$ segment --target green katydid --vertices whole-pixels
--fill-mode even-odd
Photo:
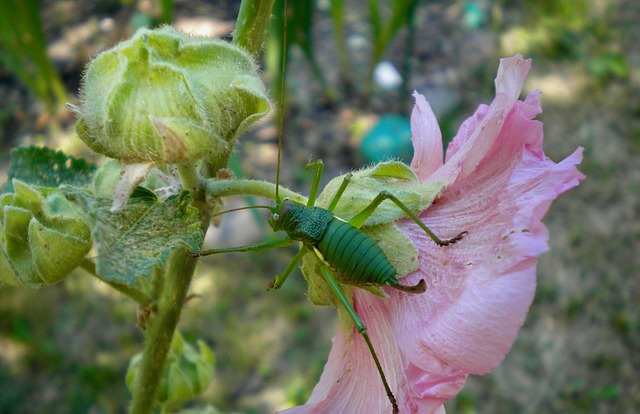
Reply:
[[[321,274],[339,302],[344,306],[354,325],[365,341],[378,371],[394,413],[398,413],[398,404],[386,378],[365,326],[341,288],[342,283],[358,287],[387,286],[412,294],[420,294],[426,292],[426,282],[422,279],[414,286],[403,285],[397,280],[398,272],[389,261],[382,249],[372,238],[360,229],[383,201],[390,200],[409,218],[414,221],[438,246],[445,246],[458,241],[468,232],[464,231],[449,239],[440,239],[397,197],[388,191],[382,191],[362,210],[348,221],[336,216],[333,212],[352,179],[351,173],[346,175],[327,208],[315,206],[324,165],[321,159],[308,164],[306,169],[316,169],[307,203],[303,204],[285,197],[281,199],[279,195],[279,184],[282,144],[284,104],[284,69],[286,56],[283,52],[282,76],[278,146],[278,155],[276,175],[274,206],[251,206],[225,211],[220,214],[242,209],[259,208],[269,209],[271,213],[269,223],[274,231],[282,230],[288,235],[281,239],[266,241],[248,245],[228,248],[203,250],[193,253],[194,257],[225,253],[257,251],[288,246],[296,242],[300,242],[301,248],[283,272],[275,277],[267,289],[279,289],[307,253],[313,252],[321,262]]]

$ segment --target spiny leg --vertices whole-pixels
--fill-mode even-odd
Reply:
[[[304,168],[309,169],[315,168],[316,169],[313,181],[311,187],[310,194],[308,198],[307,207],[314,206],[315,202],[319,189],[321,179],[324,167],[324,164],[322,160],[318,159],[318,160],[308,163]]]
[[[273,288],[278,289],[282,286],[292,272],[298,265],[303,256],[309,251],[306,247],[302,246],[298,252],[282,273],[275,276],[274,280],[268,285],[267,290],[268,291]]]
[[[393,413],[397,414],[399,410],[395,397],[388,383],[374,348],[366,331],[366,327],[349,302],[342,292],[328,268],[324,264],[321,268],[321,273],[348,313],[358,331],[363,337],[371,354],[382,381],[387,395],[391,403],[393,409]]]
[[[200,257],[214,254],[227,253],[258,251],[273,248],[285,247],[290,245],[295,241],[289,238],[266,241],[249,245],[228,248],[204,250],[199,252],[193,252],[190,254],[194,257]],[[303,256],[307,251],[306,247],[302,247],[293,259],[281,274],[275,276],[274,280],[268,285],[267,290],[274,288],[279,289],[284,283],[293,270],[296,268]]]
[[[315,203],[319,189],[324,166],[323,160],[318,160],[307,164],[305,168],[309,169],[316,168],[316,170],[312,184],[310,193],[307,204],[308,207],[316,205]],[[352,178],[352,174],[348,172],[345,176],[341,185],[328,206],[327,210],[333,212],[338,202]]]
[[[350,220],[349,223],[355,227],[360,228],[371,214],[373,213],[380,203],[387,199],[392,201],[411,219],[437,244],[440,246],[444,246],[455,243],[468,233],[467,231],[463,231],[454,237],[449,239],[441,239],[434,234],[406,205],[395,196],[387,191],[381,191],[376,197],[368,206]]]
[[[327,209],[332,212],[333,212],[338,202],[339,201],[351,180],[352,176],[352,173],[347,173],[344,177],[340,187],[332,199]]]
[[[283,238],[285,239],[271,240],[262,242],[249,245],[240,246],[228,248],[216,249],[202,250],[198,252],[191,252],[191,256],[196,257],[206,256],[214,254],[239,252],[258,251],[272,248],[285,247],[291,245],[294,241],[289,238]]]

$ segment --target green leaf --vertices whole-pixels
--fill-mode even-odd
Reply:
[[[81,187],[90,183],[97,166],[83,159],[78,159],[67,155],[62,152],[43,147],[29,146],[31,147],[19,147],[12,150],[8,173],[8,180],[2,188],[2,192],[13,192],[12,178],[16,178],[28,184],[44,187],[56,188],[63,184]]]
[[[87,213],[97,253],[96,264],[96,273],[105,281],[135,285],[140,277],[150,277],[154,268],[158,266],[164,267],[171,251],[178,246],[182,246],[192,251],[198,250],[203,238],[198,211],[191,203],[191,197],[187,191],[161,202],[149,197],[132,197],[124,209],[116,213],[110,212],[112,200],[108,198],[96,198],[86,191],[66,186],[63,190],[74,197]]]

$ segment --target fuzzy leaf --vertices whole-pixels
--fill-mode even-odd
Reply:
[[[87,192],[69,187],[64,189],[74,196],[87,213],[97,253],[96,264],[96,271],[103,280],[133,285],[142,277],[149,277],[156,266],[164,266],[172,249],[181,245],[193,251],[198,249],[203,237],[197,209],[191,206],[191,197],[186,191],[161,203],[149,197],[132,197],[124,209],[116,213],[109,212],[112,200],[107,198],[95,198]]]
[[[29,146],[31,147],[19,147],[12,150],[8,173],[8,180],[2,188],[2,192],[13,192],[12,179],[16,178],[28,184],[43,187],[56,188],[63,184],[72,185],[81,187],[90,183],[97,166],[83,159],[78,159],[67,155],[62,152],[43,147]]]

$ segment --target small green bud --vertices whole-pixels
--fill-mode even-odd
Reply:
[[[241,132],[268,112],[269,106],[265,87],[259,77],[256,64],[247,52],[225,41],[192,37],[170,26],[166,26],[155,30],[141,29],[131,38],[100,54],[90,63],[84,76],[81,89],[82,103],[80,107],[69,106],[78,116],[76,130],[81,139],[95,151],[128,164],[139,163],[183,163],[217,155],[232,148],[234,138]]]
[[[57,283],[69,274],[89,252],[92,242],[89,228],[78,207],[66,199],[63,193],[55,189],[33,187],[16,179],[13,179],[14,193],[3,194],[0,201],[0,282],[18,286],[25,285],[34,288]]]
[[[206,389],[213,377],[215,358],[210,348],[202,341],[198,341],[199,352],[192,346],[185,342],[180,333],[176,332],[173,337],[164,371],[161,380],[156,398],[157,402],[167,407],[175,407],[194,398]],[[129,389],[133,390],[140,365],[142,361],[142,354],[137,354],[131,359],[126,376],[126,382]]]

